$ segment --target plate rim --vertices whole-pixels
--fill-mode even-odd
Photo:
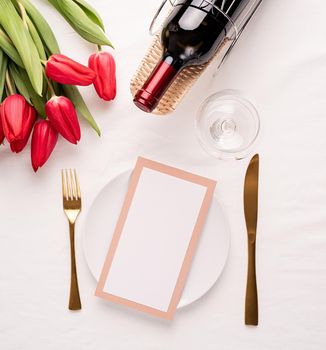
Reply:
[[[94,204],[103,191],[113,182],[124,175],[128,173],[132,173],[133,168],[129,168],[125,170],[120,172],[114,176],[109,179],[104,180],[98,188],[98,189],[86,211],[82,224],[81,235],[81,239],[83,254],[88,270],[90,274],[97,284],[98,280],[89,265],[86,252],[87,249],[85,248],[86,244],[85,241],[88,218],[92,209]],[[225,258],[223,264],[219,273],[214,281],[210,287],[202,294],[190,302],[182,303],[182,295],[177,307],[179,310],[189,306],[203,298],[217,283],[225,269],[229,256],[230,252],[231,242],[231,232],[229,224],[227,218],[223,209],[214,190],[213,200],[216,201],[217,205],[221,211],[226,225],[227,237],[227,246],[225,254]]]

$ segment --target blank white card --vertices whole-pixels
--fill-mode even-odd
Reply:
[[[172,318],[180,298],[199,236],[206,218],[215,186],[215,181],[211,180],[140,157],[133,173],[125,200],[113,237],[96,293],[99,296],[161,317]]]

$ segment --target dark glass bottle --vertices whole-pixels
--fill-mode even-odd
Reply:
[[[184,68],[191,65],[198,65],[206,63],[213,57],[222,41],[224,40],[226,33],[232,24],[232,19],[248,2],[248,0],[217,0],[213,1],[193,0],[183,0],[178,2],[165,22],[162,30],[161,39],[163,50],[163,57],[141,89],[135,95],[134,102],[138,107],[146,112],[152,112],[158,104],[161,98],[179,73]],[[216,8],[217,6],[221,11]]]

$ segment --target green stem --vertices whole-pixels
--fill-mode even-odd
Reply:
[[[100,53],[102,50],[102,46],[101,45],[97,45],[97,48]]]
[[[12,95],[16,93],[15,87],[14,86],[11,80],[9,73],[9,72],[7,69],[5,76],[6,85],[10,93],[10,95]]]
[[[51,97],[57,96],[56,95],[56,94],[53,86],[50,80],[46,75],[44,71],[44,75],[48,85],[49,91],[51,95]]]

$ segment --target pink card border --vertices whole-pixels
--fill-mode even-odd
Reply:
[[[146,313],[169,320],[173,319],[178,304],[181,297],[182,293],[195,251],[213,196],[216,185],[216,181],[203,177],[166,165],[147,159],[139,157],[132,175],[128,190],[115,230],[110,246],[100,277],[95,293],[95,295],[110,301],[133,308]],[[123,298],[103,291],[112,263],[123,229],[143,168],[148,168],[160,172],[194,183],[207,187],[207,189],[194,229],[180,272],[168,309],[166,312],[129,300]]]

